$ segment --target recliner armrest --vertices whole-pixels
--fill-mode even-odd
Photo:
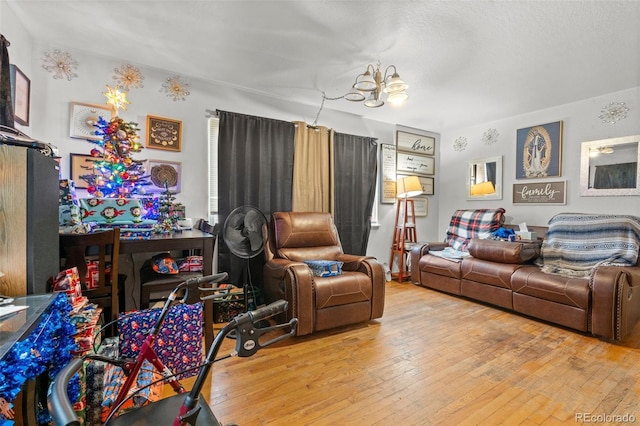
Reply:
[[[605,266],[597,268],[591,280],[592,290],[592,333],[597,336],[616,341],[620,341],[631,332],[640,319],[640,267],[626,267]]]
[[[417,265],[411,268],[411,278],[412,282],[416,283],[420,283],[419,273],[419,269],[417,266],[421,257],[429,253],[429,251],[440,251],[450,246],[444,242],[429,242],[419,245],[415,245],[410,252],[411,256],[411,265]]]

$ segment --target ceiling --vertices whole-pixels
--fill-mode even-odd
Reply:
[[[87,51],[136,65],[168,70],[189,79],[201,79],[320,107],[322,92],[333,98],[345,94],[368,63],[396,66],[401,78],[409,84],[409,101],[398,109],[387,105],[374,110],[345,100],[327,101],[324,108],[345,111],[376,120],[435,131],[486,122],[640,86],[640,1],[455,1],[304,1],[76,0],[0,0],[8,5],[35,39],[44,40],[54,48]]]

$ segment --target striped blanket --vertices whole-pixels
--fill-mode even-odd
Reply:
[[[446,235],[445,242],[454,249],[460,251],[467,251],[467,247],[472,239],[488,239],[501,225],[504,220],[505,209],[499,208],[497,209],[456,210],[452,216],[450,222]]]
[[[616,215],[594,214],[562,213],[551,218],[548,231],[541,247],[541,255],[536,262],[540,265],[545,272],[576,277],[589,277],[596,267],[603,265],[626,266],[633,266],[637,264],[640,245],[640,218],[629,215]]]

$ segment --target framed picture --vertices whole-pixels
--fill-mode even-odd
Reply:
[[[396,140],[397,138],[397,149],[400,151],[405,151],[425,155],[429,155],[433,156],[435,153],[435,138],[401,131],[397,131]]]
[[[435,175],[435,157],[410,153],[398,152],[397,155],[397,172],[412,175]]]
[[[561,176],[562,136],[563,121],[534,126],[517,130],[516,171],[516,179],[521,179],[555,177]]]
[[[147,126],[146,130],[147,134],[146,143],[146,148],[160,149],[174,151],[181,151],[181,143],[182,121],[173,119],[147,115]]]
[[[426,217],[428,213],[428,199],[426,198],[413,198],[414,204],[414,212],[416,217]]]
[[[381,144],[381,169],[380,202],[383,204],[393,204],[396,199],[396,148],[394,145],[386,144]]]
[[[90,155],[80,154],[75,154],[71,153],[70,156],[70,179],[73,180],[77,189],[85,189],[88,187],[88,183],[79,176],[93,174],[94,168],[93,160],[96,159]]]
[[[181,185],[181,163],[161,160],[153,160],[149,159],[147,162],[147,168],[149,179],[151,184],[145,188],[148,193],[162,193],[166,191],[167,187],[171,193],[179,193]]]
[[[12,104],[14,109],[14,121],[22,125],[29,125],[30,107],[30,81],[22,71],[15,65],[10,64],[10,71],[11,95]]]
[[[88,140],[99,140],[103,137],[94,134],[97,128],[95,126],[99,117],[110,121],[114,114],[114,108],[110,105],[91,104],[76,102],[71,102],[70,119],[70,137]]]
[[[423,193],[422,195],[434,195],[434,178],[432,177],[428,177],[418,176],[419,179],[422,187]],[[402,178],[410,176],[408,175],[398,174],[396,179],[400,179]]]
[[[513,184],[513,204],[533,204],[556,205],[566,205],[566,181],[557,181],[555,182],[542,182],[520,183]]]

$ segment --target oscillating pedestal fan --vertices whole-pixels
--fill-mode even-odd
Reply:
[[[244,295],[245,309],[249,310],[249,293],[253,294],[253,299],[255,304],[255,292],[251,281],[251,277],[249,260],[263,251],[264,247],[264,242],[262,232],[263,226],[267,224],[267,220],[264,214],[258,209],[254,207],[245,205],[237,208],[232,211],[226,219],[223,226],[222,235],[225,242],[231,253],[238,257],[246,260],[242,272],[242,280]]]

